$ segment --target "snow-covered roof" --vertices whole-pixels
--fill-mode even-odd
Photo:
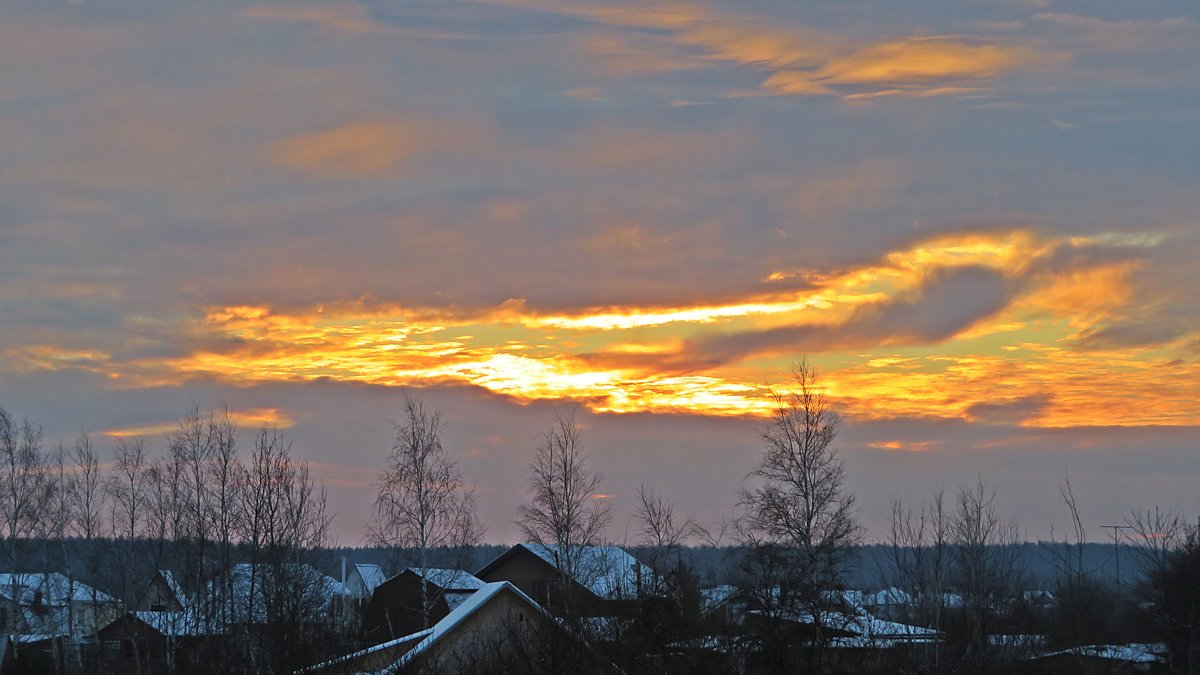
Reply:
[[[354,567],[359,576],[362,580],[368,594],[372,593],[376,588],[386,580],[386,577],[382,570],[381,566],[376,564],[355,564]]]
[[[59,636],[58,634],[36,633],[25,633],[11,636],[14,641],[20,644],[29,644],[51,639]]]
[[[448,591],[475,591],[483,587],[484,582],[465,570],[441,568],[422,568],[410,567],[405,570],[425,579],[428,583]]]
[[[1058,601],[1054,594],[1050,591],[1046,590],[1031,590],[1029,591],[1024,591],[1022,595],[1024,601],[1029,604],[1047,607],[1056,606]]]
[[[605,546],[580,546],[575,549],[577,557],[572,576],[574,581],[587,588],[598,597],[608,599],[636,599],[640,581],[649,585],[655,573],[619,546]],[[560,569],[560,548],[555,545],[526,544],[520,544],[556,569]]]
[[[20,608],[25,624],[23,633],[30,636],[35,636],[34,641],[48,637],[67,636],[71,631],[71,616],[68,608],[62,605],[52,606],[43,605],[36,608],[27,605]]]
[[[834,607],[839,605],[856,613],[861,612],[865,612],[865,605],[866,595],[863,591],[857,590],[843,589],[841,590],[829,590],[823,591],[820,595],[821,600],[829,606]],[[780,598],[777,587],[772,594],[776,598]]]
[[[1090,645],[1077,647],[1044,654],[1033,658],[1037,659],[1063,655],[1079,656],[1133,663],[1151,664],[1161,661],[1160,654],[1166,653],[1166,646],[1159,643],[1132,643],[1120,645]]]
[[[965,602],[964,598],[961,594],[953,593],[944,593],[942,596],[942,607],[952,609],[959,609],[965,607]]]
[[[162,635],[178,637],[203,635],[207,633],[202,621],[194,612],[187,610],[181,611],[136,611],[130,613],[137,619]]]
[[[845,648],[887,648],[899,644],[907,644],[939,641],[942,636],[940,632],[934,629],[879,619],[864,611],[852,613],[833,611],[823,611],[816,614],[805,612],[781,618],[803,624],[814,623],[814,616],[821,617],[821,625],[831,629],[852,633],[852,635],[831,639],[831,646]],[[762,613],[756,610],[751,613]]]
[[[910,594],[903,590],[895,587],[891,587],[864,595],[864,604],[869,607],[874,606],[901,605],[907,605],[912,604],[913,598]]]
[[[348,595],[344,584],[324,574],[306,563],[289,563],[277,567],[266,564],[239,563],[231,567],[228,578],[215,580],[209,583],[208,591],[212,602],[222,606],[221,598],[228,582],[232,595],[228,604],[231,623],[260,623],[266,620],[266,601],[268,593],[278,589],[294,599],[299,595],[303,595],[311,609],[327,609],[337,595]]]
[[[700,591],[701,607],[702,611],[707,612],[711,611],[735,596],[738,591],[738,587],[728,584],[723,584],[714,587],[701,589]]]
[[[11,599],[22,605],[66,606],[70,601],[81,602],[116,603],[115,599],[106,593],[81,582],[69,579],[61,573],[38,573],[0,574],[0,597]],[[13,597],[14,581],[16,585],[16,598]]]
[[[386,642],[382,643],[311,666],[296,671],[297,675],[310,672],[318,672],[340,664],[347,663],[372,654],[425,638],[434,631],[430,628]]]
[[[1043,647],[1048,641],[1047,636],[1040,634],[992,634],[987,636],[989,644],[994,646],[1016,648],[1023,648],[1030,649]]]
[[[180,607],[188,607],[188,599],[182,587],[177,580],[173,572],[169,570],[164,570],[160,569],[157,573],[174,596]]]
[[[432,627],[422,641],[406,653],[396,662],[380,673],[397,673],[410,663],[418,656],[433,647],[443,637],[502,592],[509,591],[535,611],[546,613],[543,609],[507,580],[485,584]]]
[[[867,613],[863,613],[856,616],[852,623],[853,629],[861,635],[877,639],[885,639],[903,641],[925,641],[940,638],[940,633],[934,629],[879,619]]]

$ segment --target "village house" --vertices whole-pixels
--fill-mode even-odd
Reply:
[[[361,601],[365,604],[371,597],[377,587],[387,579],[380,565],[374,564],[352,564],[347,567],[345,559],[343,557],[343,584],[348,597]]]
[[[444,617],[485,584],[482,580],[463,570],[436,568],[408,568],[376,586],[364,613],[362,633],[365,644],[376,644],[414,633],[431,625]]]
[[[301,670],[305,675],[358,673],[459,672],[571,673],[577,675],[620,673],[618,669],[558,622],[513,584],[504,581],[484,584],[432,627]]]
[[[623,549],[616,546],[578,546],[574,568],[569,574],[562,571],[563,557],[558,547],[533,544],[517,544],[478,571],[475,575],[485,582],[509,581],[552,613],[561,616],[569,609],[575,616],[623,616],[633,612],[635,602],[645,588],[653,588],[654,572]]]
[[[54,637],[80,637],[93,634],[98,627],[106,623],[119,614],[120,603],[105,592],[56,572],[42,573],[0,574],[0,631],[41,640]]]

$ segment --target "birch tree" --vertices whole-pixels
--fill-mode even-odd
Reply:
[[[573,414],[566,416],[556,415],[555,424],[543,434],[541,442],[534,451],[528,482],[530,501],[519,509],[518,523],[527,540],[532,543],[552,548],[556,556],[564,591],[568,588],[567,579],[586,583],[586,576],[594,571],[583,569],[582,562],[586,547],[600,544],[611,517],[607,504],[594,498],[600,485],[601,476],[589,468],[580,433]],[[563,592],[564,611],[570,619],[573,608],[569,592]]]
[[[449,549],[461,561],[468,547],[478,542],[483,532],[476,517],[473,488],[465,482],[464,475],[442,445],[443,420],[437,410],[428,410],[419,399],[407,394],[404,398],[403,419],[394,423],[395,438],[387,464],[378,477],[374,519],[369,532],[370,539],[378,545],[393,547],[422,569],[431,567],[431,556],[437,549]],[[428,586],[422,574],[420,611],[425,628],[430,626],[430,611],[436,599],[429,597]]]
[[[846,475],[835,446],[839,420],[817,380],[817,371],[802,361],[793,368],[791,391],[776,393],[774,415],[762,435],[764,450],[757,467],[748,477],[755,482],[740,492],[738,530],[744,543],[754,551],[750,571],[761,601],[772,611],[791,616],[811,616],[816,633],[815,649],[808,652],[809,668],[820,665],[829,627],[824,624],[833,607],[828,594],[839,588],[845,552],[856,542],[860,531],[854,512],[855,499],[846,486]],[[786,657],[778,658],[775,666],[787,669]],[[779,650],[789,649],[785,640],[775,641]]]
[[[46,477],[45,462],[41,449],[42,428],[25,419],[19,423],[5,410],[0,407],[0,532],[5,540],[9,568],[12,572],[11,597],[17,597],[18,576],[21,567],[19,541],[38,531],[41,525],[43,512],[50,502],[49,491],[53,489],[52,482]]]

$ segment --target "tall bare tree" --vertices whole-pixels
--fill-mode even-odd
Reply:
[[[145,439],[139,436],[130,438],[118,438],[114,456],[114,475],[110,477],[106,489],[110,498],[112,529],[114,536],[133,540],[142,534],[146,512],[149,488],[148,473],[150,466],[145,451]]]
[[[21,566],[19,545],[21,540],[41,529],[43,512],[48,508],[53,484],[46,474],[44,457],[41,450],[42,428],[25,419],[19,423],[4,409],[0,407],[0,532],[5,540],[9,568],[12,573],[11,597],[18,597],[18,576]]]
[[[428,410],[417,397],[405,394],[402,422],[394,423],[395,438],[387,466],[379,473],[374,519],[369,532],[370,538],[379,545],[395,547],[421,569],[431,567],[431,555],[438,549],[447,549],[456,556],[461,567],[467,548],[480,540],[483,531],[476,517],[472,486],[466,484],[463,473],[446,452],[441,440],[443,422],[438,410]],[[426,628],[430,623],[430,611],[436,599],[428,596],[428,586],[422,574],[420,611]]]
[[[93,581],[103,577],[105,560],[112,547],[105,539],[111,533],[106,527],[104,515],[106,494],[98,453],[88,434],[85,430],[80,434],[71,451],[71,473],[70,512],[73,532],[80,541],[82,570],[72,570],[68,564],[68,571],[84,575],[93,582],[88,585],[92,608],[99,607],[99,591]],[[95,630],[100,625],[80,625],[81,630]],[[93,608],[92,622],[98,622],[107,617],[96,616]]]
[[[1130,532],[1128,539],[1132,544],[1143,574],[1150,576],[1163,574],[1168,560],[1172,553],[1181,547],[1188,533],[1186,524],[1179,514],[1156,507],[1142,511],[1133,511],[1125,517],[1124,524]]]
[[[845,553],[861,532],[854,514],[855,499],[846,486],[845,472],[835,446],[839,421],[818,381],[816,370],[803,361],[793,367],[791,391],[776,393],[774,416],[762,435],[765,446],[758,466],[748,477],[756,482],[740,491],[738,530],[743,542],[755,550],[752,576],[764,603],[782,614],[811,616],[815,632],[814,649],[805,654],[811,668],[820,666],[828,633],[824,618],[837,616],[829,611],[831,592],[839,588]],[[775,667],[786,668],[786,664],[777,659]]]
[[[562,599],[564,612],[571,619],[573,609],[567,580],[585,581],[591,570],[584,569],[585,547],[600,544],[611,517],[607,504],[595,499],[602,477],[589,468],[580,433],[573,414],[565,416],[557,413],[554,425],[543,434],[541,442],[534,451],[528,482],[530,501],[518,510],[518,523],[528,542],[550,548],[558,558],[558,566],[564,591]]]
[[[247,465],[237,464],[237,532],[250,565],[224,570],[229,582],[221,585],[236,603],[228,605],[228,612],[242,625],[256,624],[258,628],[243,637],[249,649],[241,658],[260,672],[290,672],[312,654],[313,645],[330,639],[329,634],[315,634],[331,599],[324,576],[302,562],[305,551],[327,544],[331,517],[327,510],[325,489],[311,477],[308,465],[291,457],[291,442],[276,429],[264,427],[258,433]]]
[[[894,502],[890,538],[889,568],[883,573],[886,583],[905,592],[908,596],[895,598],[902,619],[911,624],[927,625],[939,631],[943,628],[946,593],[949,589],[952,536],[952,518],[946,507],[944,491],[939,489],[928,503],[916,513],[898,500]],[[940,651],[936,646],[932,655],[934,667],[938,665]]]
[[[124,544],[116,546],[114,553],[117,571],[115,580],[117,593],[129,606],[137,606],[140,600],[137,593],[142,590],[134,580],[156,571],[156,561],[145,559],[136,552],[136,540],[148,534],[148,512],[150,508],[151,480],[151,462],[146,455],[144,438],[138,437],[118,438],[113,458],[113,473],[105,484],[110,514],[110,529],[115,540]]]
[[[995,647],[988,641],[988,635],[999,630],[1000,608],[1018,593],[1024,581],[1024,572],[1021,564],[1020,537],[1016,520],[1002,518],[996,510],[996,491],[979,480],[974,486],[960,488],[952,518],[953,543],[951,565],[952,582],[962,596],[963,660],[969,666],[982,670],[993,666],[997,656]]]
[[[1060,497],[1069,517],[1069,529],[1059,541],[1051,528],[1051,542],[1043,545],[1049,548],[1051,561],[1056,571],[1056,601],[1051,613],[1056,621],[1049,633],[1052,640],[1072,647],[1093,642],[1103,642],[1117,637],[1112,617],[1118,614],[1115,607],[1116,597],[1111,587],[1094,578],[1095,569],[1090,569],[1086,562],[1087,534],[1069,475],[1065,472],[1059,487]]]
[[[699,528],[690,518],[682,518],[676,515],[674,504],[652,488],[642,484],[638,490],[638,505],[632,517],[640,524],[639,544],[649,552],[651,566],[661,574],[654,584],[665,583],[665,575],[669,568],[681,564],[681,555],[684,544],[691,537],[698,534]]]
[[[104,480],[101,470],[98,452],[92,443],[89,435],[86,431],[81,433],[72,449],[71,456],[72,470],[75,480],[73,515],[76,535],[89,542],[109,534],[103,519],[105,504],[108,495],[104,488]]]

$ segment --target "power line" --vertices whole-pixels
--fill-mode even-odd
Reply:
[[[1120,530],[1127,529],[1133,529],[1132,525],[1103,525],[1100,527],[1112,529],[1115,559],[1116,584],[1119,590],[1121,583],[1119,559],[1119,550]]]

